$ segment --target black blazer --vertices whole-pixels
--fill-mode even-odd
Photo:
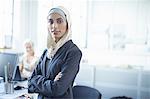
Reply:
[[[79,66],[82,55],[81,51],[80,50],[72,41],[73,40],[70,40],[67,42],[60,48],[58,50],[54,56],[48,66],[46,71],[45,65],[46,67],[47,54],[47,50],[44,51],[40,59],[38,64],[29,80],[28,81],[28,92],[31,93],[38,93],[38,99],[58,99],[60,98],[67,99],[65,98],[70,99],[73,97],[70,90],[70,87],[72,87],[74,80],[79,70]],[[59,72],[62,72],[62,77],[57,81],[53,81],[55,77]]]

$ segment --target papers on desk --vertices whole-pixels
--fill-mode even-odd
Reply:
[[[14,87],[19,86],[21,86],[25,88],[28,88],[28,81],[27,80],[25,81],[17,82],[14,86]]]
[[[22,81],[24,82],[19,82],[15,85],[21,85],[27,88],[20,90],[14,90],[14,93],[8,94],[7,94],[3,91],[4,92],[0,93],[0,99],[15,99],[19,96],[24,95],[22,94],[27,94],[28,93],[27,86],[27,81]],[[3,89],[5,88],[1,89],[0,90],[5,90]],[[19,98],[18,97],[18,99],[19,99]]]
[[[20,86],[25,87],[21,90],[14,90],[14,93],[10,94],[6,94],[3,92],[4,93],[0,93],[0,99],[37,99],[37,95],[39,95],[35,93],[33,94],[29,94],[28,91],[27,87],[29,87],[27,85],[28,81],[20,81],[22,82],[17,82],[14,87],[16,86]],[[26,98],[28,96],[31,98]],[[0,90],[4,90],[5,89],[0,89]]]
[[[24,94],[15,98],[16,99],[37,99],[38,95],[39,94],[33,93],[31,94]]]
[[[13,94],[9,94],[1,93],[0,95],[0,99],[15,99],[19,96],[24,95],[22,94],[27,94],[28,92],[28,90],[26,89],[22,89],[24,90],[20,90],[14,91],[14,93]]]
[[[0,93],[3,93],[4,91],[4,81],[3,77],[0,77]]]
[[[16,99],[34,99],[33,95],[29,94],[24,94],[22,95],[15,98]]]

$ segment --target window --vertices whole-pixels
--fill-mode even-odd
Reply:
[[[148,41],[149,36],[148,35],[148,27],[150,23],[148,23],[149,21],[148,15],[149,13],[148,7],[150,3],[149,1],[145,0],[120,0],[102,0],[96,1],[98,0],[94,0],[90,2],[91,9],[89,12],[89,22],[90,24],[88,25],[89,29],[88,34],[89,34],[88,41],[88,47],[91,48],[96,42],[100,42],[99,43],[98,49],[103,50],[114,50],[119,49],[123,50],[127,49],[129,43],[130,44],[137,44],[137,45],[141,44],[145,45]]]
[[[12,47],[12,43],[13,29],[13,19],[12,21],[13,17],[13,2],[15,1],[11,0],[0,0],[0,10],[1,8],[0,13],[0,48],[10,48]]]
[[[87,51],[87,55],[89,64],[99,65],[104,66],[135,66],[143,66],[145,67],[150,65],[150,62],[148,61],[149,57],[150,50],[150,35],[149,37],[150,31],[150,11],[149,13],[150,5],[150,1],[148,0],[89,0],[88,13],[88,26]]]

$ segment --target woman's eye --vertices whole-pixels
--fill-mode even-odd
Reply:
[[[52,19],[50,19],[49,18],[48,23],[53,24],[54,23]]]
[[[57,22],[59,24],[60,24],[64,21],[62,19],[58,19]]]

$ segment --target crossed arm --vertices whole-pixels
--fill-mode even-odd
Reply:
[[[60,73],[59,72],[57,76],[56,76],[54,80],[51,80],[42,75],[41,76],[40,65],[40,61],[39,64],[38,63],[37,67],[34,71],[31,77],[28,82],[29,82],[28,84],[29,90],[28,88],[29,93],[38,93],[43,95],[47,97],[57,97],[63,95],[67,90],[74,80],[75,77],[79,70],[79,65],[81,58],[82,55],[80,51],[71,51],[68,55],[66,61],[61,67],[62,67]],[[41,60],[42,62],[42,59]]]

